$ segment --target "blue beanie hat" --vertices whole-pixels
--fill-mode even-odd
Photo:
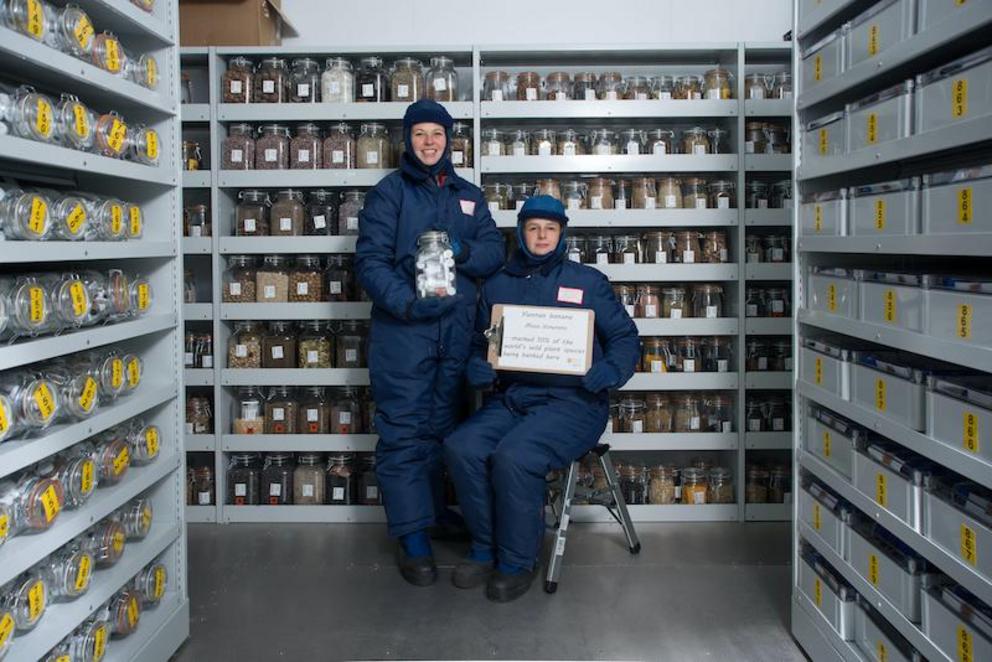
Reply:
[[[518,214],[518,224],[521,224],[528,219],[533,218],[540,218],[557,221],[564,226],[568,224],[568,218],[565,213],[565,209],[561,201],[549,195],[538,195],[527,199]]]
[[[406,110],[403,120],[404,131],[407,132],[416,124],[421,123],[434,123],[442,125],[446,130],[450,130],[453,126],[454,120],[445,108],[440,104],[432,100],[426,99],[411,103]]]
[[[408,106],[403,119],[403,127],[405,150],[401,164],[401,168],[411,176],[418,180],[431,176],[436,176],[451,169],[450,156],[451,131],[453,126],[453,119],[445,108],[440,104],[431,100],[425,99],[413,103]],[[445,154],[438,162],[431,166],[426,166],[416,157],[411,138],[413,126],[420,123],[435,123],[444,127],[446,138]]]

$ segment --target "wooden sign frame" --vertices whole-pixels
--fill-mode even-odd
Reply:
[[[500,304],[496,304],[492,307],[490,327],[493,332],[489,345],[487,360],[496,370],[577,376],[585,375],[592,363],[593,343],[595,332],[595,311],[590,309],[548,306],[531,306]],[[524,311],[567,311],[571,313],[579,313],[587,315],[587,323],[585,343],[585,358],[584,365],[581,371],[564,369],[554,370],[539,368],[528,368],[516,366],[510,367],[502,367],[500,363],[504,333],[504,312],[508,309]]]

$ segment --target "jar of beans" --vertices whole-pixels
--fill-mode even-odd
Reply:
[[[658,100],[672,100],[675,83],[674,77],[670,75],[659,75],[654,78],[652,93],[652,98]]]
[[[356,167],[356,142],[348,124],[344,123],[339,123],[330,127],[327,136],[323,142],[322,167],[330,169],[351,169]]]
[[[325,369],[333,367],[332,350],[333,345],[331,333],[328,322],[316,320],[307,320],[302,323],[297,345],[297,368],[320,368]]]
[[[587,181],[588,208],[593,209],[614,209],[613,181],[602,177],[595,177]]]
[[[682,207],[692,209],[707,209],[709,200],[706,179],[695,177],[690,177],[683,180],[682,191]]]
[[[716,264],[728,262],[729,257],[728,250],[727,235],[726,231],[720,230],[712,230],[702,233],[702,262]]]
[[[291,141],[290,150],[290,168],[295,169],[318,169],[322,167],[322,144],[319,126],[313,123],[304,123],[297,126],[296,134]]]
[[[267,329],[262,336],[261,347],[261,367],[266,369],[281,368],[295,368],[296,364],[297,344],[297,337],[292,323],[284,321],[274,321],[269,324]]]
[[[252,321],[240,321],[235,323],[234,331],[228,342],[228,368],[235,369],[257,369],[262,367],[261,355],[262,351],[262,331],[259,323]]]
[[[359,69],[356,76],[356,102],[384,102],[389,100],[389,90],[388,77],[383,67],[382,58],[373,56],[360,59]]]
[[[294,505],[321,505],[326,503],[326,487],[323,467],[323,456],[319,453],[300,453],[297,457],[297,465],[294,471],[293,483],[294,489],[293,501]]]
[[[342,254],[327,255],[327,266],[325,274],[326,287],[324,288],[326,300],[332,302],[344,302],[350,300],[354,287],[354,275],[351,256]]]
[[[509,73],[502,71],[490,71],[484,75],[482,99],[484,101],[500,102],[505,100],[509,100],[513,95],[513,90],[512,79]]]
[[[289,302],[319,302],[323,300],[324,275],[319,255],[300,255],[296,259],[289,276]]]
[[[283,58],[265,58],[261,62],[254,76],[254,85],[252,101],[258,103],[284,103],[289,100],[290,92],[290,77],[286,62]]]
[[[228,259],[228,267],[223,276],[223,282],[222,301],[226,303],[254,303],[256,299],[256,269],[254,256],[244,255],[230,255]]]
[[[359,213],[364,205],[365,195],[364,191],[350,190],[344,192],[342,201],[339,207],[337,234],[348,236],[357,236],[359,233]]]
[[[584,155],[586,152],[583,138],[580,133],[573,129],[565,129],[557,133],[557,139],[555,143],[555,155],[564,156],[569,156]]]
[[[332,408],[330,425],[332,434],[354,434],[361,433],[362,427],[361,406],[355,389],[351,387],[341,387],[333,390],[331,397]]]
[[[689,155],[705,155],[711,153],[711,146],[709,138],[705,129],[700,127],[693,128],[684,130],[682,136],[682,153]]]
[[[709,474],[709,483],[707,497],[708,503],[721,504],[733,503],[736,501],[734,488],[731,471],[725,467],[714,467]]]
[[[263,170],[287,169],[289,165],[290,132],[288,126],[277,124],[264,124],[259,129],[259,136],[256,142],[255,168]]]
[[[597,87],[597,99],[604,100],[615,101],[621,99],[623,95],[623,76],[618,72],[605,72],[600,75]]]
[[[375,122],[361,125],[361,133],[357,142],[357,168],[391,168],[391,147],[385,125]]]
[[[656,205],[657,185],[655,179],[650,177],[637,177],[632,180],[632,209],[654,209],[658,206]]]
[[[734,183],[728,180],[717,180],[709,183],[708,187],[709,195],[708,208],[729,209],[736,207],[735,192],[735,187]]]
[[[303,236],[326,236],[334,234],[336,227],[337,208],[336,204],[337,196],[335,192],[327,189],[315,189],[310,192],[308,201],[305,211],[303,230]]]
[[[263,258],[263,263],[256,273],[256,291],[257,301],[261,303],[281,303],[288,302],[289,273],[288,260],[284,255],[268,255]]]
[[[645,338],[642,342],[642,350],[640,371],[652,373],[663,373],[668,371],[669,363],[672,357],[669,345],[666,339],[653,337],[651,338]]]
[[[614,295],[624,308],[629,317],[633,318],[640,316],[638,310],[638,290],[633,285],[621,284],[612,284]],[[578,262],[582,260],[572,260]]]
[[[256,149],[252,126],[246,123],[235,123],[228,126],[228,135],[221,143],[221,153],[222,168],[228,170],[249,170],[254,168]]]
[[[240,387],[233,404],[232,417],[232,432],[237,435],[256,434],[262,434],[264,430],[265,419],[264,412],[264,398],[258,389],[254,387]]]
[[[691,317],[692,310],[688,306],[686,287],[681,286],[662,288],[662,318],[671,319],[679,319]]]
[[[298,430],[301,434],[328,434],[330,430],[330,424],[331,404],[327,398],[323,387],[315,386],[303,388],[300,396]]]
[[[645,420],[645,432],[650,433],[668,433],[672,431],[672,410],[669,395],[665,393],[647,393],[645,400],[646,407]]]
[[[335,368],[362,368],[366,366],[365,348],[367,332],[366,324],[359,320],[346,320],[340,323],[335,339],[336,353]]]
[[[309,58],[297,58],[292,61],[292,69],[290,77],[290,90],[289,101],[296,103],[315,103],[319,101],[321,72],[319,64],[316,60]]]
[[[353,464],[354,455],[345,453],[339,453],[330,455],[327,465],[325,485],[328,496],[328,503],[334,505],[349,505],[354,502],[356,489],[355,472]]]
[[[249,103],[253,85],[252,62],[246,58],[238,56],[228,61],[226,70],[222,77],[221,83],[223,103]]]
[[[650,476],[648,500],[651,505],[668,505],[676,503],[675,494],[675,478],[672,469],[664,465],[658,465],[650,469]]]
[[[660,317],[661,311],[661,305],[660,288],[655,285],[642,284],[637,286],[637,293],[636,298],[637,302],[636,313],[636,317],[652,319]]]
[[[261,495],[263,503],[270,505],[288,505],[293,503],[293,476],[295,465],[292,454],[287,452],[266,453],[261,476]]]
[[[235,222],[234,235],[239,236],[269,236],[269,206],[270,202],[266,192],[253,189],[249,189],[238,192],[238,203],[235,210]]]
[[[692,230],[679,231],[674,233],[675,239],[675,249],[672,255],[674,263],[689,264],[693,264],[702,261],[700,238],[698,231]]]
[[[259,453],[232,453],[226,477],[226,483],[228,487],[227,503],[234,506],[253,505],[260,505],[261,463]]]
[[[685,75],[678,78],[673,90],[673,98],[684,100],[698,100],[702,99],[702,78],[694,75]]]
[[[299,236],[303,235],[304,220],[306,215],[302,191],[291,189],[279,190],[270,208],[270,236]]]
[[[270,388],[265,404],[265,434],[296,434],[299,410],[294,390],[286,386],[278,386]]]
[[[726,372],[730,371],[730,363],[732,358],[731,351],[731,342],[729,338],[716,336],[703,338],[702,347],[702,353],[703,371],[708,372]]]
[[[473,143],[470,128],[468,124],[461,122],[457,122],[452,125],[450,145],[450,157],[453,166],[457,168],[468,168],[473,167]]]
[[[450,102],[458,100],[458,76],[452,59],[444,56],[437,56],[430,59],[430,68],[426,75],[426,92],[428,98],[440,102]]]

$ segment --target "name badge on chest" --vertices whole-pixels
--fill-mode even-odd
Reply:
[[[475,202],[471,200],[459,200],[462,212],[467,215],[474,215],[475,206]]]
[[[584,293],[582,289],[563,287],[558,288],[557,302],[569,303],[579,305],[583,304],[583,297]]]

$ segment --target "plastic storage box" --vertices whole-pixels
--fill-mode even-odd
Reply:
[[[936,441],[951,447],[977,456],[988,462],[992,462],[992,378],[986,375],[968,376],[931,377],[927,381],[927,434]]]
[[[800,354],[800,378],[807,383],[815,386],[845,400],[850,400],[850,362],[852,358],[853,350],[843,348],[832,342],[813,339],[804,339]]]
[[[929,479],[933,465],[897,445],[879,439],[856,449],[854,457],[854,483],[856,488],[879,506],[919,532],[922,527],[923,484]]]
[[[947,19],[955,17],[967,9],[981,4],[980,2],[961,0],[919,0],[917,24],[918,28],[916,32],[920,33]]]
[[[992,280],[980,280],[976,278],[964,278],[948,276],[932,276],[927,278],[930,286],[925,292],[927,312],[926,334],[932,337],[982,347],[992,347]]]
[[[924,658],[860,595],[855,607],[855,644],[870,662],[923,662]]]
[[[919,177],[896,181],[850,188],[850,234],[857,236],[910,235],[919,234]]]
[[[799,576],[799,588],[814,605],[842,640],[851,641],[854,637],[854,610],[856,593],[828,563],[812,548],[807,547],[800,553]]]
[[[859,318],[863,321],[920,333],[924,331],[925,317],[925,302],[924,287],[927,281],[923,275],[910,273],[862,271],[858,274],[859,286]]]
[[[806,236],[841,236],[846,235],[847,189],[838,191],[824,192],[805,196],[801,204],[800,223],[800,234]]]
[[[973,662],[992,660],[992,610],[961,586],[932,587],[923,594],[923,608],[922,629],[927,638],[951,660],[967,660]]]
[[[858,313],[858,285],[853,271],[841,268],[815,267],[808,272],[807,289],[807,309],[811,311],[817,311],[840,316],[856,320]]]
[[[912,118],[913,82],[909,80],[901,84],[879,92],[846,106],[847,116],[847,151],[851,153],[863,149],[873,148],[879,145],[908,137],[912,129]]]
[[[843,28],[839,28],[801,53],[801,66],[803,89],[812,89],[819,83],[835,78],[843,72],[844,68]]]
[[[875,352],[854,352],[852,365],[851,400],[862,408],[914,430],[924,431],[926,426],[925,414],[926,378],[944,365],[921,359],[908,363],[903,353],[892,351]]]
[[[852,523],[848,539],[848,561],[858,574],[875,588],[911,622],[919,623],[921,619],[921,589],[928,570],[926,561],[878,525],[861,520]]]
[[[989,47],[917,77],[915,128],[916,133],[923,133],[962,122],[989,116],[992,112],[992,47]]]
[[[959,481],[945,477],[932,477],[927,483],[924,494],[925,534],[928,538],[951,555],[986,578],[992,580],[992,492],[970,481]]]
[[[802,488],[799,493],[799,512],[800,520],[813,530],[827,545],[843,558],[847,552],[847,541],[848,527],[853,509],[848,503],[810,476],[805,476]]]
[[[804,444],[806,450],[849,480],[852,478],[855,449],[858,443],[868,444],[868,435],[866,431],[836,414],[812,405],[808,409],[806,425],[806,438]]]
[[[992,184],[992,164],[979,167],[938,173],[924,176],[922,182],[922,226],[924,234],[952,234],[982,232],[992,232]]]
[[[819,163],[823,159],[843,155],[846,149],[846,111],[838,111],[808,123],[803,138],[803,154],[805,163],[812,165]]]
[[[875,57],[912,35],[915,23],[915,0],[882,0],[851,20],[846,38],[846,49],[848,68]]]

